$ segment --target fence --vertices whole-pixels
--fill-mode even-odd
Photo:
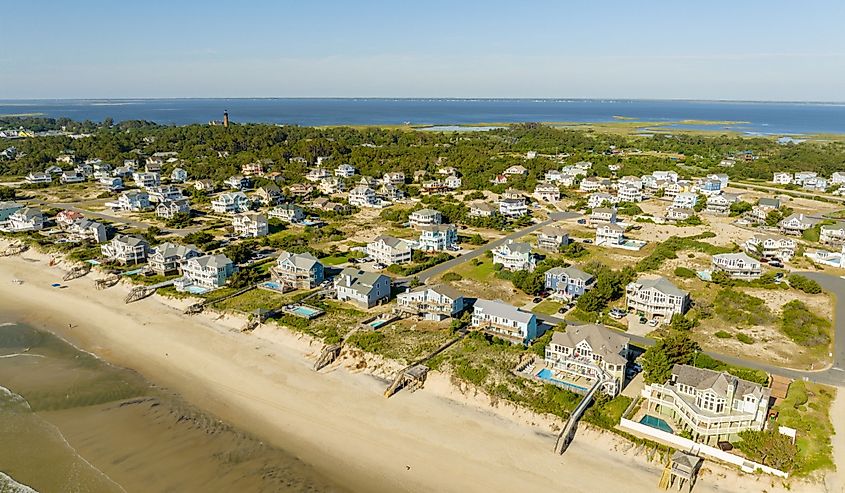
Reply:
[[[710,446],[698,443],[693,441],[622,417],[619,427],[624,430],[638,434],[663,443],[679,450],[695,455],[702,455],[723,462],[739,466],[742,471],[750,473],[759,471],[779,477],[788,478],[788,473],[743,458]]]

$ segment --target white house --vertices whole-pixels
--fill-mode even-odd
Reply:
[[[493,263],[502,265],[504,269],[511,271],[518,271],[522,270],[533,271],[536,266],[536,260],[531,251],[531,247],[528,243],[514,242],[512,239],[494,249],[493,250]]]
[[[397,186],[405,184],[405,176],[403,172],[388,172],[383,175],[383,183],[389,183]]]
[[[507,168],[503,173],[505,175],[527,175],[528,171],[524,166],[520,165],[514,165]]]
[[[588,198],[588,203],[587,201],[588,208],[596,208],[617,204],[619,201],[618,197],[612,195],[604,192],[597,192],[591,194]]]
[[[626,300],[628,309],[635,312],[652,318],[660,316],[670,319],[676,314],[683,314],[688,310],[690,301],[689,293],[678,288],[665,278],[661,277],[643,278],[628,284],[626,288]]]
[[[783,219],[779,224],[781,231],[786,234],[800,235],[806,230],[811,228],[820,222],[820,220],[807,216],[802,213],[795,213]]]
[[[436,251],[457,250],[457,228],[452,224],[439,224],[437,225],[427,225],[419,227],[420,233],[418,244],[419,249],[425,251]]]
[[[778,237],[773,235],[757,234],[745,242],[744,249],[749,253],[753,255],[759,255],[765,258],[776,259],[783,261],[788,261],[794,256],[797,245],[794,239],[783,237]]]
[[[183,168],[177,167],[172,170],[170,178],[174,182],[185,183],[188,179],[188,174]]]
[[[301,207],[295,204],[281,204],[270,209],[268,213],[269,217],[278,219],[290,223],[297,223],[305,219],[305,215]]]
[[[691,218],[694,214],[693,209],[671,205],[667,209],[664,217],[666,221],[675,222],[680,221],[684,221]]]
[[[541,183],[536,185],[533,195],[538,200],[549,202],[556,202],[560,200],[560,192],[559,188],[555,185],[551,184],[545,184]]]
[[[320,181],[317,186],[322,193],[327,195],[331,195],[344,192],[347,189],[343,180],[337,177],[329,177]]]
[[[52,182],[52,178],[49,173],[37,172],[30,172],[25,178],[26,182],[30,184],[48,184]]]
[[[182,192],[179,188],[172,186],[157,186],[155,187],[150,187],[147,191],[150,202],[156,203],[165,201],[178,200],[184,198]]]
[[[180,284],[183,286],[195,286],[209,290],[223,287],[227,281],[235,272],[235,267],[233,263],[229,258],[222,254],[206,255],[187,259],[182,266],[183,279]]]
[[[313,182],[318,182],[330,176],[330,174],[328,170],[321,167],[317,167],[310,170],[305,176],[306,180]]]
[[[506,217],[520,217],[528,214],[528,208],[524,198],[506,198],[499,201],[499,213]]]
[[[667,382],[646,385],[642,392],[644,410],[649,414],[668,421],[676,434],[684,430],[691,435],[693,440],[716,447],[720,441],[735,442],[742,431],[759,431],[764,429],[767,423],[770,398],[770,389],[736,377],[726,372],[719,372],[687,365],[675,365]]]
[[[109,261],[114,261],[123,264],[136,264],[146,261],[149,245],[145,240],[132,236],[118,234],[109,242],[101,245],[101,254]]]
[[[38,231],[43,229],[44,219],[42,212],[38,209],[33,207],[25,207],[16,210],[9,215],[5,223],[5,229],[10,232],[17,232]]]
[[[730,278],[746,280],[759,278],[762,274],[762,265],[760,261],[751,257],[745,253],[728,253],[714,255],[712,259],[712,264],[714,271],[720,271],[726,273]]]
[[[355,167],[349,164],[340,164],[335,170],[335,176],[347,178],[355,175],[356,171]]]
[[[452,190],[456,190],[462,186],[462,179],[456,175],[451,175],[446,177],[443,181],[444,186]]]
[[[348,200],[350,205],[361,207],[378,207],[380,203],[376,197],[375,192],[372,188],[363,185],[359,185],[352,189],[349,194]]]
[[[250,187],[250,182],[248,178],[242,175],[233,175],[225,180],[224,184],[230,188],[236,190],[244,190]]]
[[[484,202],[472,202],[469,207],[469,216],[474,217],[490,217],[496,213],[497,209],[488,203]]]
[[[159,173],[155,172],[135,172],[132,176],[136,186],[143,188],[149,188],[161,185],[160,184],[160,177]]]
[[[187,197],[174,200],[167,200],[159,202],[155,209],[157,217],[165,219],[170,219],[179,214],[190,214],[190,207]]]
[[[597,177],[586,177],[581,180],[579,187],[579,190],[583,192],[595,192],[601,190],[602,186],[602,180]]]
[[[594,324],[568,326],[565,332],[555,332],[545,350],[545,364],[552,372],[555,379],[565,384],[570,380],[580,381],[579,385],[569,389],[584,392],[583,388],[589,388],[597,381],[602,381],[601,390],[612,397],[618,395],[624,383],[629,354],[629,339],[603,326]]]
[[[696,206],[698,199],[697,194],[690,192],[681,192],[676,195],[673,201],[673,206],[675,207],[692,209]]]
[[[527,312],[499,300],[493,300],[477,299],[474,305],[471,325],[478,330],[509,341],[513,343],[527,344],[538,337],[538,325],[536,316],[532,313]]]
[[[107,239],[106,227],[101,223],[82,218],[80,218],[68,225],[65,230],[71,239],[78,241],[92,241],[96,243],[104,243]]]
[[[224,193],[214,198],[211,202],[212,210],[217,213],[224,214],[233,214],[245,212],[249,209],[251,202],[247,196],[242,192],[238,191],[239,192]]]
[[[637,187],[629,186],[622,186],[617,189],[617,196],[618,202],[637,203],[643,201],[643,196],[642,189]]]
[[[464,308],[464,298],[458,291],[447,285],[426,286],[424,285],[397,295],[397,307],[401,312],[413,314],[425,320],[439,321],[449,318],[457,317]]]
[[[838,222],[831,225],[822,225],[820,228],[820,235],[819,242],[826,244],[840,244],[845,243],[845,222]]]
[[[337,299],[341,301],[347,301],[365,309],[388,301],[391,290],[391,279],[379,273],[367,272],[352,268],[344,268],[334,279],[334,283]]]
[[[845,172],[833,172],[829,180],[831,184],[845,184]]]
[[[620,245],[624,243],[624,228],[616,224],[604,224],[596,227],[596,234],[595,243],[597,246],[604,245]]]
[[[148,210],[151,206],[148,193],[143,191],[132,190],[121,193],[118,199],[118,208],[123,211],[128,212],[133,212]]]
[[[568,232],[561,228],[549,226],[540,230],[537,235],[537,248],[543,250],[554,252],[558,252],[561,247],[566,246],[569,242],[569,237]]]
[[[593,208],[587,222],[590,227],[596,228],[602,225],[612,224],[616,224],[617,220],[616,212],[617,212],[615,208]]]
[[[68,184],[81,183],[85,181],[85,177],[83,175],[79,174],[75,171],[64,171],[59,179],[62,184]]]
[[[241,237],[260,237],[265,236],[269,233],[267,217],[259,213],[244,213],[233,216],[232,223],[234,234]]]
[[[181,271],[182,265],[189,259],[203,255],[194,245],[182,245],[166,242],[154,248],[148,255],[148,263],[152,270],[161,275],[166,275],[170,273]]]
[[[401,264],[410,262],[412,257],[412,249],[408,241],[390,236],[382,235],[376,237],[373,241],[367,244],[366,249],[367,255],[377,262],[387,266],[395,264]]]
[[[442,223],[442,215],[439,211],[432,209],[420,209],[409,214],[409,223],[411,227],[438,225]]]

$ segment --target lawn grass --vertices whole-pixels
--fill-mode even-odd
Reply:
[[[319,259],[321,263],[325,265],[334,266],[342,264],[348,261],[348,257],[345,255],[332,255],[334,256],[324,257]]]
[[[779,414],[777,421],[778,425],[790,427],[797,430],[798,459],[794,473],[798,475],[805,476],[817,471],[834,469],[831,442],[830,438],[834,431],[830,418],[829,412],[836,390],[830,387],[798,380],[791,384],[787,397],[774,408]]]
[[[461,275],[465,279],[470,279],[479,282],[489,282],[494,278],[495,272],[494,272],[492,260],[484,257],[481,264],[474,266],[472,262],[466,262],[451,270]]]
[[[546,299],[540,303],[535,306],[532,311],[548,315],[557,315],[560,308],[564,307],[564,304],[553,300]]]
[[[284,295],[261,289],[253,289],[242,294],[215,304],[215,309],[231,312],[236,312],[249,313],[259,308],[268,309],[277,308],[292,301],[290,293]]]

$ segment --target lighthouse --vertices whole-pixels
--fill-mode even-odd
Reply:
[[[227,128],[228,128],[229,124],[229,120],[228,111],[226,110],[224,110],[223,117],[223,126]]]

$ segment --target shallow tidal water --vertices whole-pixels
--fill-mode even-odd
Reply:
[[[112,366],[47,332],[3,320],[0,313],[0,493],[25,492],[162,492],[166,491],[308,492],[339,491],[326,479],[318,476],[310,467],[284,451],[273,447],[218,420],[181,400],[179,396],[153,385],[131,370]]]

